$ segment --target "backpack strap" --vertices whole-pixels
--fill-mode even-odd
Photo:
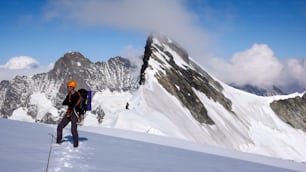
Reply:
[[[81,101],[81,96],[79,92],[77,90],[76,92],[79,96],[79,98],[74,108],[73,109],[74,113],[77,117],[79,121],[80,118],[75,108],[75,107],[79,105]]]
[[[79,121],[80,117],[76,111],[74,107],[73,110],[73,111],[76,116],[78,119]]]
[[[81,94],[77,91],[76,91],[79,96],[79,98],[76,104],[77,107],[80,103],[81,101]]]

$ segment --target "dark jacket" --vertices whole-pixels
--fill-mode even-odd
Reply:
[[[68,94],[62,104],[63,105],[68,105],[68,110],[73,110],[73,108],[77,106],[80,102],[81,98],[80,100],[80,95],[76,90],[74,94],[70,94],[70,93]]]

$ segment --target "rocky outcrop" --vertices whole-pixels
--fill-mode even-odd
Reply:
[[[144,53],[143,62],[140,73],[140,77],[139,84],[141,85],[145,83],[145,73],[144,73],[146,69],[148,66],[148,62],[152,53],[151,47],[153,42],[153,37],[154,36],[150,35],[147,40]]]
[[[3,91],[1,94],[5,96],[0,99],[2,99],[1,114],[3,114],[2,116],[6,118],[7,117],[11,115],[14,110],[20,107],[26,106],[26,105],[28,102],[28,98],[29,96],[32,92],[31,81],[27,80],[27,77],[25,76],[16,76],[10,84],[7,84],[6,82],[7,88],[4,93]]]
[[[282,120],[293,127],[297,129],[300,129],[306,132],[306,122],[302,119],[306,119],[306,92],[302,97],[296,96],[298,97],[281,100],[273,101],[270,105],[270,106],[273,110],[279,117]]]

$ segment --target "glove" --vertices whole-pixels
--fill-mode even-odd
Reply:
[[[72,115],[72,110],[68,109],[67,108],[66,114],[65,114],[67,118],[71,117]]]

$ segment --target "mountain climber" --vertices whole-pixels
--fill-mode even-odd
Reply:
[[[62,137],[63,127],[64,129],[71,120],[71,132],[73,137],[74,147],[78,147],[78,133],[77,128],[78,116],[77,112],[76,107],[80,102],[81,98],[80,99],[80,95],[76,90],[77,85],[76,81],[72,80],[68,82],[67,85],[68,94],[62,104],[63,105],[68,105],[68,109],[67,109],[66,113],[61,121],[58,125],[57,130],[57,143],[60,144],[62,143]]]

